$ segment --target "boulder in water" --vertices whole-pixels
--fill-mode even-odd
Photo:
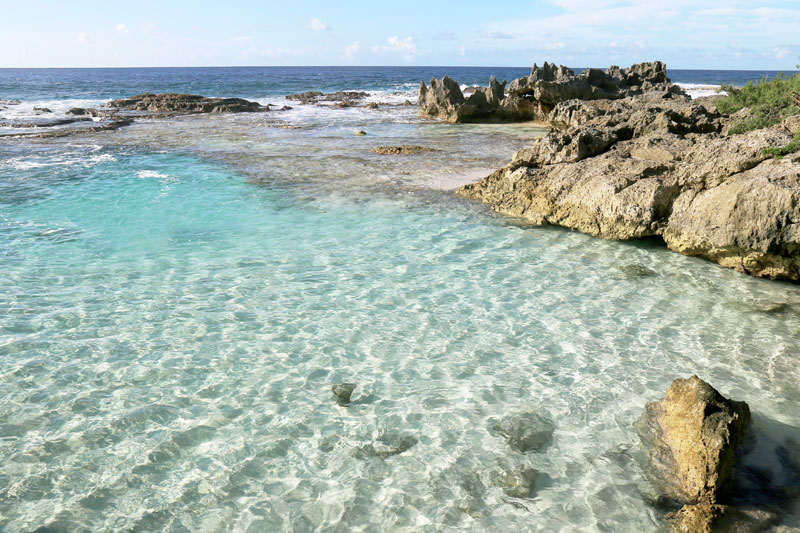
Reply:
[[[341,405],[348,405],[351,401],[351,396],[357,384],[354,383],[340,383],[342,384],[337,384],[332,387],[332,392],[336,395],[338,403]]]

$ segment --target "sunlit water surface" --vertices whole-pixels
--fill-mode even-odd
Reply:
[[[295,113],[188,118],[140,123],[115,133],[53,141],[19,141],[0,147],[0,530],[29,531],[45,525],[56,531],[657,531],[664,528],[663,513],[647,503],[654,496],[637,461],[638,439],[632,426],[648,403],[661,397],[673,378],[697,374],[731,397],[746,400],[758,417],[790,434],[800,426],[800,291],[793,285],[750,278],[705,262],[668,252],[658,242],[617,243],[552,228],[532,228],[442,191],[501,165],[539,130],[530,126],[452,126],[419,122],[412,109],[397,107],[377,111],[298,108]],[[501,417],[532,410],[556,424],[552,445],[540,452],[519,454],[492,427]],[[509,496],[498,481],[501,473],[526,468],[539,472],[529,499]],[[417,444],[397,455],[376,458],[362,451],[385,434],[411,437]],[[378,156],[369,147],[402,143],[422,144],[438,151],[416,156]],[[357,382],[352,405],[338,406],[330,385]]]

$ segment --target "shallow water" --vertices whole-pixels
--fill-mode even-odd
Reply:
[[[28,531],[44,525],[64,531],[387,531],[657,531],[663,528],[662,512],[647,503],[654,496],[637,461],[638,439],[632,426],[648,402],[660,398],[673,378],[697,373],[729,397],[746,400],[758,416],[758,431],[782,443],[800,428],[800,291],[797,286],[750,278],[709,263],[668,252],[658,242],[613,243],[554,228],[533,228],[443,191],[464,177],[506,163],[515,149],[541,131],[527,126],[452,126],[418,121],[412,109],[398,107],[375,111],[299,108],[297,113],[188,118],[138,123],[118,132],[58,141],[0,143],[0,525],[4,531]],[[500,417],[532,410],[556,424],[552,445],[540,452],[518,453],[493,428]],[[537,470],[530,498],[509,497],[498,483],[504,471]],[[404,143],[426,145],[439,151],[407,157],[372,155],[369,147]],[[394,433],[416,444],[400,454],[379,458],[367,446]],[[352,405],[338,406],[330,385],[357,382]]]

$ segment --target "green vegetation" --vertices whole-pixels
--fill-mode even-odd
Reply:
[[[716,105],[719,111],[728,114],[732,114],[746,107],[750,109],[752,117],[738,122],[731,129],[731,133],[741,133],[774,125],[789,116],[800,113],[800,109],[794,103],[793,93],[800,93],[800,73],[790,76],[785,76],[781,74],[770,80],[763,78],[757,83],[749,82],[743,87],[739,88],[724,84],[722,88],[729,95],[717,101]]]
[[[800,131],[794,135],[793,140],[783,147],[772,147],[764,149],[764,154],[771,156],[777,159],[779,159],[784,156],[797,152],[800,148]]]
[[[757,83],[749,82],[743,87],[739,88],[729,85],[723,85],[722,89],[729,94],[715,103],[717,108],[721,113],[732,114],[746,108],[750,110],[749,116],[734,123],[729,130],[731,134],[740,133],[768,127],[779,123],[785,118],[792,115],[800,114],[800,73],[785,77],[781,74],[770,80],[763,78]],[[783,147],[773,147],[764,150],[765,154],[778,158],[800,150],[800,134],[797,134],[789,144]]]

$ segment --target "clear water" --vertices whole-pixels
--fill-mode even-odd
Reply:
[[[657,531],[664,528],[662,513],[646,503],[652,492],[636,459],[639,443],[632,424],[675,378],[696,373],[733,398],[747,400],[756,415],[759,435],[782,442],[800,432],[800,291],[797,286],[746,277],[707,262],[677,255],[652,242],[613,243],[554,228],[532,228],[442,190],[502,163],[539,130],[526,126],[453,126],[420,122],[409,108],[330,110],[307,107],[283,114],[201,117],[139,123],[116,133],[49,141],[0,142],[0,530],[29,531],[45,525],[57,531]],[[540,453],[514,452],[492,427],[504,415],[532,410],[556,423],[553,444]],[[417,444],[397,456],[368,458],[358,451],[388,432],[415,438]],[[531,498],[509,497],[496,482],[502,470],[538,470]],[[401,143],[424,144],[440,151],[402,158],[372,155],[369,146]],[[338,406],[330,385],[347,381],[358,383],[350,407]],[[632,265],[651,269],[652,276],[638,276]]]

